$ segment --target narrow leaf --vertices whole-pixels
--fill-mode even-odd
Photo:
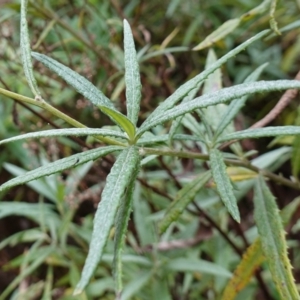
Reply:
[[[195,51],[204,49],[211,46],[215,43],[222,39],[235,30],[239,25],[241,20],[239,18],[235,18],[227,21],[224,23],[218,28],[204,39],[200,44],[193,48]]]
[[[236,269],[233,276],[227,285],[222,296],[221,300],[234,300],[236,296],[248,283],[252,277],[255,272],[259,267],[264,260],[265,259],[261,251],[261,244],[260,239],[256,239],[254,243],[249,247],[243,256],[242,260]]]
[[[283,136],[292,135],[299,135],[300,133],[300,126],[281,126],[271,127],[272,126],[269,127],[250,129],[245,130],[236,132],[223,136],[218,139],[218,142],[223,142],[233,140],[251,138],[256,138],[274,136],[278,136],[285,135]]]
[[[181,86],[170,96],[156,108],[143,124],[144,126],[159,114],[171,108],[186,95],[192,90],[196,88],[202,82],[207,78],[207,76],[219,68],[230,59],[242,51],[248,46],[257,40],[268,34],[271,31],[266,30],[262,32],[251,38],[229,52],[221,58],[214,64],[209,68],[193,78]]]
[[[235,271],[233,276],[227,285],[222,296],[221,300],[234,300],[239,292],[247,286],[251,279],[257,269],[265,259],[262,250],[261,241],[259,236],[249,248],[246,251],[241,261],[237,267]],[[300,203],[300,196],[284,207],[284,209],[280,213],[281,218],[284,225],[287,225],[289,221],[298,208]]]
[[[179,127],[182,122],[184,116],[180,116],[173,121],[169,132],[169,144],[171,144],[175,134]],[[182,103],[184,103],[190,101],[195,98],[195,97],[202,85],[202,83],[199,83],[196,88],[192,89],[184,98],[182,101]]]
[[[105,187],[102,193],[101,199],[94,220],[94,226],[88,254],[83,270],[81,274],[81,278],[74,291],[74,295],[81,293],[87,285],[100,261],[110,230],[112,226],[121,200],[127,187],[131,180],[133,174],[137,168],[140,160],[137,148],[132,146],[121,152],[111,170],[110,174],[108,175]]]
[[[216,138],[222,134],[227,127],[228,125],[234,118],[242,108],[248,98],[248,94],[239,99],[236,99],[232,101],[228,107],[227,112],[223,115],[215,132],[215,138]],[[248,82],[252,82],[256,81],[264,69],[268,64],[269,63],[265,63],[252,72],[245,80],[244,82],[246,83]]]
[[[30,41],[26,17],[27,13],[28,0],[21,0],[21,8],[20,29],[20,44],[22,60],[23,67],[27,81],[32,92],[36,97],[40,97],[41,95],[39,90],[35,79],[33,73],[33,69],[31,57]]]
[[[201,174],[189,183],[184,186],[177,194],[174,200],[167,210],[164,217],[159,226],[160,232],[164,232],[169,226],[172,222],[176,221],[191,201],[193,201],[196,194],[201,190],[211,177],[211,173],[212,172],[208,171],[202,174]]]
[[[263,252],[267,260],[273,280],[282,299],[289,300],[299,299],[299,295],[296,288],[292,272],[292,268],[288,258],[286,240],[285,241],[284,231],[278,208],[274,197],[265,182],[262,176],[259,176],[256,182],[254,192],[255,218],[261,240]]]
[[[36,257],[32,262],[32,263],[22,270],[19,275],[14,278],[13,280],[5,289],[1,294],[0,299],[1,300],[9,299],[10,297],[9,296],[25,278],[29,277],[50,255],[56,251],[56,250],[53,244],[52,246],[46,246],[38,250],[43,250]],[[31,254],[30,251],[27,255]]]
[[[128,184],[127,191],[124,198],[119,207],[115,223],[116,223],[116,228],[114,246],[114,275],[116,283],[116,294],[120,296],[122,289],[122,262],[121,260],[122,256],[122,252],[124,244],[125,236],[130,215],[132,209],[133,195],[135,183],[136,178],[138,174],[140,164],[138,163],[135,169],[131,175],[130,181]]]
[[[0,186],[0,192],[1,192],[17,185],[20,185],[42,177],[46,176],[80,165],[89,161],[98,159],[98,158],[106,155],[114,151],[122,150],[122,147],[112,146],[108,146],[106,147],[93,149],[77,154],[71,156],[66,158],[60,159],[56,161],[35,169],[19,176],[10,180],[6,182]]]
[[[103,106],[108,107],[115,110],[115,109],[111,101],[98,89],[89,81],[85,78],[66,66],[51,58],[45,55],[35,52],[30,53],[34,58],[42,63],[47,67],[65,80],[69,84],[72,86],[81,94],[95,105],[98,106]]]
[[[133,140],[135,136],[135,127],[131,121],[125,116],[117,111],[114,110],[110,108],[102,106],[99,106],[100,109],[106,114],[122,129],[126,132],[130,140]]]
[[[98,89],[90,82],[82,76],[62,64],[51,58],[42,54],[32,52],[32,56],[36,59],[41,62],[47,67],[56,73],[61,77],[68,83],[73,86],[76,90],[95,105],[102,111],[106,114],[127,133],[130,138],[134,137],[135,127],[130,120],[115,109],[111,101]]]
[[[188,271],[193,272],[197,272],[206,274],[210,274],[215,276],[226,277],[226,278],[231,277],[232,274],[227,270],[219,265],[216,264],[205,260],[199,259],[190,258],[184,257],[186,258],[173,258],[170,262],[166,264],[165,268],[171,271],[188,272]]]
[[[165,135],[149,137],[147,136],[144,137],[144,136],[138,140],[137,145],[145,146],[159,144],[168,142],[170,139],[168,134]],[[200,137],[193,135],[181,134],[177,134],[173,136],[173,140],[178,140],[187,141],[187,140],[199,142],[199,141],[204,142],[204,141],[205,140]]]
[[[275,81],[263,81],[251,83],[245,83],[231,87],[227,88],[223,88],[222,90],[204,95],[186,103],[183,103],[162,113],[157,114],[149,120],[147,119],[142,125],[137,132],[137,136],[141,136],[144,132],[158,125],[190,112],[194,111],[195,109],[200,108],[207,107],[211,105],[215,105],[221,103],[225,103],[234,99],[240,98],[243,96],[253,94],[259,92],[268,92],[289,89],[300,89],[300,82],[296,80],[279,80]]]
[[[201,115],[202,123],[204,121],[209,125],[206,127],[212,128],[213,131],[215,131],[219,125],[220,121],[227,111],[228,105],[223,103],[221,103],[216,105],[205,108],[201,110]],[[203,94],[207,94],[212,92],[217,91],[222,89],[222,76],[221,69],[219,68],[209,75],[205,82],[203,89]],[[208,69],[211,65],[217,61],[217,57],[214,51],[210,49],[207,56],[205,69]],[[230,124],[230,127],[228,123],[227,130],[230,132],[234,132],[234,127],[232,121]]]
[[[125,71],[126,95],[127,115],[134,125],[136,125],[138,119],[138,115],[140,107],[141,93],[141,85],[139,67],[135,47],[133,36],[130,27],[129,23],[124,19],[124,49]]]
[[[210,154],[209,152],[212,173],[214,181],[215,181],[219,194],[224,204],[234,219],[238,222],[240,222],[240,218],[239,211],[237,206],[236,199],[233,192],[233,188],[231,184],[230,179],[226,171],[226,166],[223,160],[221,152],[217,149],[211,149]]]
[[[64,136],[80,136],[91,135],[112,136],[120,138],[126,139],[126,137],[123,133],[116,131],[104,129],[84,128],[68,128],[66,129],[58,129],[48,130],[36,132],[28,133],[21,135],[13,137],[0,141],[0,145],[6,143],[13,142],[19,140],[33,138],[47,137]]]

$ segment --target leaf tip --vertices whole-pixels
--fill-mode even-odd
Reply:
[[[82,293],[84,291],[80,288],[75,288],[74,293],[73,291],[73,296],[76,296]]]

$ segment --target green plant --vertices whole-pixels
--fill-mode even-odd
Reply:
[[[115,225],[114,242],[114,270],[116,295],[121,298],[122,284],[122,272],[121,253],[124,246],[124,239],[134,196],[134,187],[141,165],[145,165],[155,158],[161,156],[192,159],[209,162],[211,171],[206,171],[200,163],[199,175],[178,192],[175,200],[166,210],[165,216],[160,221],[159,229],[163,233],[170,227],[171,223],[177,220],[194,199],[196,194],[215,183],[220,197],[233,219],[240,223],[240,216],[229,170],[236,166],[239,175],[243,175],[247,178],[254,178],[254,198],[256,222],[261,239],[249,251],[249,255],[242,262],[252,275],[257,265],[248,264],[251,256],[258,257],[263,252],[268,261],[273,280],[282,299],[296,299],[298,295],[287,254],[287,250],[281,218],[275,201],[266,183],[267,178],[280,184],[299,189],[299,182],[285,178],[252,163],[247,158],[247,154],[242,153],[237,143],[230,144],[233,154],[220,151],[223,146],[242,139],[275,136],[300,135],[300,126],[282,126],[251,129],[235,132],[231,122],[245,103],[248,97],[253,94],[288,89],[300,89],[300,81],[284,80],[255,82],[265,66],[258,68],[247,78],[245,83],[213,92],[212,86],[220,82],[220,67],[252,43],[268,35],[270,31],[266,30],[251,38],[218,60],[213,51],[209,52],[206,70],[187,82],[179,88],[150,114],[141,126],[137,127],[141,95],[141,84],[139,74],[139,67],[132,34],[128,22],[124,20],[124,51],[127,117],[120,113],[106,96],[86,79],[62,64],[47,56],[35,52],[31,53],[26,20],[27,1],[22,1],[21,30],[21,44],[24,70],[35,99],[30,98],[1,89],[0,93],[24,103],[36,105],[46,110],[77,128],[41,131],[18,136],[3,140],[1,144],[29,138],[88,135],[108,145],[90,150],[61,159],[20,175],[2,185],[0,191],[4,191],[18,185],[71,168],[79,166],[115,152],[120,152],[107,178],[94,221],[94,227],[88,255],[75,294],[81,293],[86,287],[99,263],[111,230]],[[67,116],[50,105],[43,99],[33,76],[31,56],[59,75],[112,120],[120,129],[92,129]],[[179,150],[174,147],[176,141],[195,142],[202,146],[203,154],[185,150]],[[173,122],[167,134],[157,134],[154,128],[168,122]],[[177,133],[182,125],[190,130],[191,134]],[[199,90],[205,81],[204,96],[196,96]],[[39,262],[43,261],[54,248],[49,248]],[[177,260],[177,269],[184,261]],[[149,279],[149,275],[145,274],[144,282]],[[231,101],[229,107],[223,104]],[[259,264],[264,259],[259,257]]]

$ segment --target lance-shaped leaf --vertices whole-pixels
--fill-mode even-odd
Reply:
[[[40,92],[33,74],[33,70],[31,56],[30,42],[26,17],[27,13],[27,10],[28,0],[21,0],[20,27],[20,43],[22,62],[23,67],[27,81],[32,92],[35,96],[41,96]]]
[[[223,115],[215,132],[215,138],[216,138],[222,134],[227,127],[228,125],[234,118],[242,108],[248,98],[248,94],[240,99],[236,99],[231,102],[225,114]],[[269,63],[266,63],[260,66],[255,70],[246,78],[244,82],[252,82],[256,81],[264,69],[268,64]]]
[[[131,121],[125,116],[117,111],[114,110],[110,108],[102,106],[99,106],[100,109],[105,113],[121,128],[126,132],[130,140],[133,140],[135,136],[135,127]]]
[[[124,25],[124,50],[125,72],[126,96],[127,116],[132,122],[135,126],[138,119],[138,114],[140,109],[141,91],[141,85],[139,67],[134,41],[130,26],[126,19],[123,23]]]
[[[220,121],[220,120],[222,116],[226,110],[227,106],[226,104],[221,104],[213,106],[212,106],[202,110],[202,113],[210,126],[211,126],[213,130],[215,130]],[[204,83],[203,90],[203,94],[207,94],[212,92],[217,91],[222,89],[222,75],[221,68],[217,69],[207,77]],[[206,61],[205,69],[207,69],[217,61],[217,57],[215,51],[212,49],[210,49],[207,56]]]
[[[110,174],[108,175],[105,187],[102,193],[101,199],[94,220],[94,226],[88,254],[83,270],[81,274],[81,278],[74,291],[74,295],[82,292],[88,283],[94,272],[101,258],[109,233],[114,221],[116,213],[120,204],[120,202],[124,195],[126,189],[131,182],[132,177],[139,165],[140,159],[137,148],[133,146],[121,152],[111,170]]]
[[[36,59],[41,62],[47,67],[56,73],[77,90],[81,94],[95,105],[102,111],[106,114],[127,133],[130,138],[135,130],[134,126],[130,120],[115,109],[111,101],[98,89],[89,81],[85,78],[64,65],[49,57],[45,55],[34,52],[32,52],[32,56]]]
[[[269,127],[250,129],[240,131],[226,135],[218,139],[218,142],[223,142],[227,141],[243,139],[250,138],[256,138],[274,136],[278,136],[285,135],[283,136],[294,135],[299,135],[300,133],[300,126],[279,126],[273,127]]]
[[[211,177],[211,173],[212,172],[208,171],[198,176],[193,180],[189,183],[184,186],[177,194],[175,199],[169,207],[166,212],[164,217],[159,226],[160,232],[164,232],[169,226],[172,222],[176,221],[191,201],[193,201],[195,196],[203,187],[208,181]]]
[[[236,296],[248,283],[257,269],[258,269],[261,264],[265,259],[265,258],[261,251],[261,243],[260,239],[256,239],[254,243],[248,248],[243,257],[241,262],[236,269],[233,276],[230,281],[227,285],[222,296],[222,300],[234,300]]]
[[[135,188],[135,180],[138,174],[140,163],[137,163],[136,168],[131,175],[130,181],[127,186],[127,191],[125,195],[125,199],[122,201],[118,210],[115,223],[116,223],[116,227],[114,245],[114,274],[116,285],[116,292],[117,296],[120,296],[122,289],[122,262],[121,260],[122,256],[122,252],[124,244],[125,236],[130,215],[132,209],[134,186]]]
[[[217,149],[211,149],[209,154],[211,167],[213,178],[216,184],[221,199],[231,215],[238,222],[240,222],[240,217],[238,208],[230,179],[226,171],[226,166],[223,159],[221,152]]]
[[[60,159],[54,162],[50,163],[46,165],[27,172],[8,181],[0,186],[0,192],[1,192],[17,185],[24,184],[33,180],[59,172],[82,164],[92,160],[95,160],[110,153],[114,151],[122,150],[122,147],[114,146],[108,146],[106,147],[93,149],[77,154],[71,156],[66,158]]]
[[[33,138],[47,137],[66,136],[82,136],[89,135],[93,136],[97,135],[104,136],[112,136],[120,138],[126,139],[126,136],[121,132],[116,131],[112,130],[103,129],[85,128],[69,128],[65,129],[55,129],[47,130],[36,132],[28,133],[13,137],[0,141],[0,145],[6,143],[13,142],[19,140]]]
[[[239,25],[241,21],[240,18],[236,18],[227,21],[224,23],[209,35],[203,40],[200,44],[193,48],[193,50],[197,51],[209,47],[215,43],[222,39],[235,30]]]
[[[222,296],[221,300],[234,300],[239,292],[247,286],[251,279],[257,269],[265,259],[265,256],[263,255],[260,238],[258,237],[250,247],[246,251],[241,261],[235,270],[234,275],[226,286]],[[288,204],[280,213],[281,218],[284,225],[288,224],[291,218],[298,208],[300,203],[300,196]]]
[[[275,81],[263,81],[251,83],[245,83],[231,87],[223,89],[219,91],[207,94],[206,94],[186,103],[183,103],[175,107],[154,116],[148,121],[142,124],[142,125],[137,132],[137,136],[141,136],[144,132],[158,125],[195,110],[198,108],[202,108],[221,103],[225,103],[234,99],[241,98],[241,97],[259,92],[268,92],[280,90],[291,89],[300,89],[300,82],[295,80],[279,80]]]
[[[212,65],[210,67],[181,86],[170,96],[156,108],[143,124],[145,127],[152,119],[152,118],[158,115],[171,108],[192,90],[194,89],[214,71],[219,68],[231,58],[238,54],[238,53],[242,51],[248,46],[257,40],[268,34],[271,31],[266,30],[262,32],[251,38],[229,52]]]
[[[259,234],[261,238],[262,249],[268,263],[273,280],[274,281],[281,299],[299,299],[299,295],[295,284],[290,263],[287,252],[287,248],[284,231],[278,208],[274,197],[265,182],[262,176],[259,176],[256,182],[254,190],[254,198],[255,212],[254,214]]]

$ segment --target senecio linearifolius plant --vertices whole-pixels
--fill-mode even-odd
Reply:
[[[114,152],[119,154],[107,178],[94,220],[94,227],[87,258],[74,294],[78,294],[84,291],[101,259],[111,228],[115,226],[114,243],[114,259],[113,264],[116,294],[120,297],[122,289],[122,270],[121,255],[128,222],[131,211],[134,187],[144,156],[166,156],[195,159],[209,162],[210,170],[199,175],[179,191],[175,200],[168,208],[159,225],[160,232],[164,232],[172,222],[175,222],[200,190],[210,181],[214,181],[220,198],[235,221],[240,223],[240,216],[231,181],[226,168],[231,165],[238,166],[251,170],[255,175],[254,195],[255,219],[258,229],[259,237],[248,250],[236,272],[240,276],[247,267],[248,274],[253,274],[255,269],[262,262],[261,257],[266,257],[273,280],[282,299],[298,299],[299,295],[295,284],[287,254],[287,249],[283,226],[276,202],[265,180],[270,179],[298,188],[297,183],[284,178],[253,165],[244,158],[242,160],[236,156],[227,159],[220,149],[224,143],[249,138],[300,134],[300,126],[283,126],[252,129],[235,132],[232,125],[233,120],[251,94],[289,89],[300,89],[300,82],[291,80],[265,81],[255,82],[263,70],[264,66],[258,68],[241,84],[196,97],[197,93],[205,81],[218,71],[221,66],[248,46],[268,34],[268,29],[249,39],[219,59],[213,59],[204,71],[181,86],[152,112],[138,129],[137,124],[141,98],[141,85],[138,62],[133,37],[129,23],[124,19],[124,53],[127,115],[120,113],[111,101],[102,92],[86,79],[64,65],[45,55],[31,51],[26,19],[27,1],[21,0],[21,48],[23,65],[26,77],[35,98],[30,98],[1,89],[0,93],[23,102],[41,107],[77,128],[51,130],[29,133],[2,140],[1,144],[29,138],[71,136],[92,136],[107,145],[64,158],[35,169],[8,181],[0,187],[0,191],[89,162]],[[35,80],[32,69],[32,57],[43,64],[62,78],[96,106],[118,126],[121,130],[95,129],[89,128],[54,108],[43,99]],[[190,113],[198,113],[204,125],[191,134],[178,134],[177,130],[184,117],[188,116],[192,123],[196,121]],[[175,149],[171,146],[175,140],[194,141],[201,143],[208,154],[204,154]],[[152,128],[168,122],[173,122],[167,134],[157,136],[151,133]],[[224,293],[224,300],[234,285],[234,281]],[[221,103],[231,103],[219,110]],[[248,264],[256,257],[256,264]],[[217,117],[217,123],[214,114],[223,111]],[[207,116],[212,116],[213,122]]]

